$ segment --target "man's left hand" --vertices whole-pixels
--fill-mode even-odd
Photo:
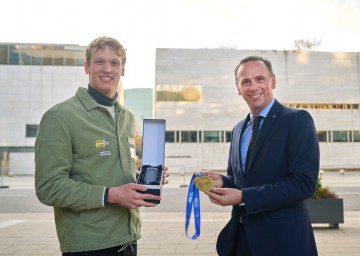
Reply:
[[[214,188],[209,192],[205,192],[205,193],[209,198],[212,203],[217,204],[222,206],[226,206],[240,204],[242,201],[242,191],[237,189],[231,188]]]

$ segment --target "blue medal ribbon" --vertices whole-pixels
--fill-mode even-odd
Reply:
[[[185,233],[188,238],[192,240],[196,240],[200,235],[200,231],[201,227],[200,222],[201,218],[200,213],[200,202],[199,191],[198,189],[193,182],[197,175],[198,176],[204,176],[204,174],[193,174],[192,178],[191,179],[188,191],[186,209],[186,218],[185,229]],[[194,209],[194,215],[195,231],[196,229],[195,234],[190,237],[188,234],[188,226],[189,226],[192,209]]]

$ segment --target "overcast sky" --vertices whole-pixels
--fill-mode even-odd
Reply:
[[[154,87],[155,48],[211,48],[228,47],[240,49],[285,50],[294,50],[294,40],[303,39],[321,41],[321,45],[316,48],[317,51],[360,51],[360,0],[96,0],[65,0],[61,1],[45,0],[7,0],[1,2],[0,29],[0,42],[21,43],[77,44],[86,46],[91,40],[99,36],[109,36],[117,38],[127,49],[127,62],[124,80],[124,89]]]

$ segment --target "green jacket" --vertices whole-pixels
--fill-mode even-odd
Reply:
[[[115,108],[115,122],[109,111],[98,104],[87,92],[85,88],[79,88],[74,96],[67,100],[58,104],[45,113],[40,124],[35,144],[35,184],[37,196],[42,203],[54,207],[56,229],[62,252],[73,252],[95,250],[127,244],[140,238],[140,231],[141,221],[138,209],[129,209],[116,204],[110,204],[104,208],[104,195],[105,187],[112,187],[135,182],[135,132],[134,115],[124,107],[116,103]]]

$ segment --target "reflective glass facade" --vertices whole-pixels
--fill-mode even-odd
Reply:
[[[76,45],[55,45],[33,44],[0,44],[0,65],[33,65],[56,66],[82,66],[84,61],[85,51],[85,47]]]
[[[156,85],[156,101],[185,101],[200,102],[203,100],[202,91],[202,86],[200,85],[194,85],[190,84],[186,85],[180,84],[166,84],[164,85]]]

